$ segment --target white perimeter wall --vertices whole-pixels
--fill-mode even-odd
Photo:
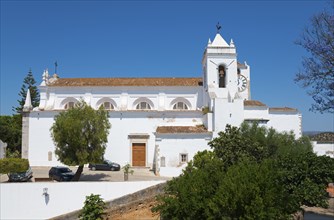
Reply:
[[[83,208],[84,201],[86,196],[92,194],[100,194],[102,198],[106,201],[121,197],[160,183],[164,181],[142,181],[140,182],[87,182],[49,183],[1,183],[0,186],[1,206],[0,215],[0,219],[46,219],[57,216]],[[49,196],[48,199],[43,195],[43,189],[47,187]]]

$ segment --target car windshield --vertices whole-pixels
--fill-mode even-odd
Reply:
[[[70,172],[72,171],[68,168],[61,168],[58,170],[62,173]]]

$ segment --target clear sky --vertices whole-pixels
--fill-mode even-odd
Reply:
[[[54,62],[58,62],[58,73],[62,78],[77,77],[201,77],[201,59],[209,38],[213,39],[216,32],[215,26],[219,20],[222,27],[221,34],[227,42],[233,39],[237,49],[239,62],[246,61],[251,67],[251,92],[253,100],[258,100],[271,107],[282,107],[286,106],[296,108],[303,114],[303,131],[319,130],[324,131],[334,131],[334,114],[311,113],[309,109],[313,100],[306,95],[306,91],[293,82],[295,74],[301,67],[301,58],[307,55],[304,49],[294,43],[300,36],[303,30],[309,23],[310,16],[331,6],[329,1],[162,1],[1,1],[1,115],[12,115],[12,106],[18,106],[18,95],[25,76],[31,68],[37,83],[41,82],[43,70],[48,68],[50,73],[54,73]]]

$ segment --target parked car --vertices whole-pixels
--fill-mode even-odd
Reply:
[[[8,176],[9,178],[9,182],[26,182],[30,180],[33,176],[33,173],[30,166],[27,171],[23,172],[14,173],[10,173]]]
[[[73,178],[75,174],[67,167],[59,166],[55,167],[52,167],[49,171],[49,178],[54,180],[61,181],[71,181]]]
[[[108,160],[104,160],[103,163],[99,164],[89,164],[89,166],[88,166],[91,170],[95,171],[96,170],[102,170],[119,171],[120,169],[120,165],[114,162],[112,162]]]

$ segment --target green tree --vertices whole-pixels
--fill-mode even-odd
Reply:
[[[22,128],[22,117],[19,113],[15,115],[10,116],[4,115],[5,116],[0,116],[0,139],[7,144],[6,154],[12,154],[16,152],[21,152],[21,148]]]
[[[290,200],[287,204],[287,209],[291,212],[297,210],[301,205],[312,206],[327,207],[327,194],[325,190],[329,182],[334,182],[334,159],[326,156],[318,156],[311,152],[301,152],[296,154],[286,153],[287,154],[282,154],[275,160],[277,169],[279,174],[277,181],[285,187],[283,189],[285,194],[289,195]]]
[[[40,97],[38,89],[36,85],[35,86],[36,82],[33,76],[31,69],[30,69],[27,75],[24,79],[23,84],[20,91],[18,95],[21,97],[19,100],[17,100],[19,104],[17,107],[14,107],[12,108],[14,112],[21,114],[25,103],[27,92],[28,89],[30,89],[31,101],[33,107],[37,107],[39,105],[39,101]]]
[[[78,181],[83,170],[84,164],[101,162],[106,148],[107,139],[109,132],[110,124],[108,120],[108,113],[103,109],[95,110],[83,101],[81,101],[74,107],[55,116],[54,123],[50,130],[51,131],[51,135],[56,146],[55,153],[61,162],[69,166],[77,165],[79,166],[73,180]]]
[[[79,213],[79,218],[83,220],[102,220],[104,215],[105,215],[104,209],[106,208],[106,204],[105,203],[100,196],[101,195],[97,195],[91,194],[90,196],[86,196],[86,199],[84,203],[84,206],[80,214]]]
[[[4,159],[0,159],[0,173],[2,174],[6,174],[13,173],[22,172],[26,171],[29,167],[29,162],[27,159],[17,158],[2,158]]]
[[[302,70],[297,73],[294,81],[298,83],[303,87],[308,89],[308,93],[313,99],[315,103],[311,107],[311,111],[334,113],[334,39],[334,1],[332,1],[328,11],[324,11],[315,15],[311,19],[311,23],[310,27],[306,28],[301,37],[296,43],[304,48],[309,53],[309,57],[304,57],[302,63]]]
[[[328,183],[334,181],[334,159],[327,157],[318,157],[313,153],[309,140],[305,138],[296,139],[292,133],[279,133],[272,129],[266,129],[255,124],[244,124],[239,128],[227,126],[225,132],[220,132],[218,137],[209,143],[213,151],[199,152],[188,165],[182,175],[168,182],[164,195],[157,197],[158,203],[152,211],[158,211],[163,219],[286,219],[300,209],[301,205],[311,205],[326,206],[325,187]]]

